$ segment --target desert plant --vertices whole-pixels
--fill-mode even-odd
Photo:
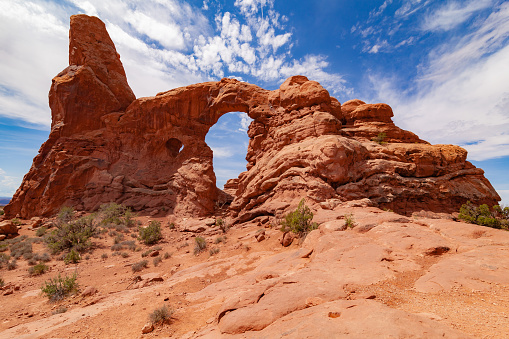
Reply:
[[[5,281],[0,277],[0,288],[1,288],[5,285]]]
[[[11,220],[12,224],[16,226],[21,226],[21,222],[18,218],[14,218],[12,219]]]
[[[222,242],[225,242],[226,238],[227,237],[219,236],[214,240],[214,244],[218,244]]]
[[[305,237],[308,233],[318,227],[318,223],[312,223],[313,215],[309,207],[305,205],[305,201],[303,198],[299,203],[299,204],[296,210],[286,215],[280,223],[282,232],[292,232],[296,234],[301,238]]]
[[[495,205],[492,210],[485,204],[478,206],[474,206],[469,200],[467,203],[462,205],[460,209],[459,218],[469,223],[496,228],[509,229],[509,207],[502,208],[501,206]]]
[[[57,277],[52,278],[51,277],[49,281],[45,281],[41,289],[42,293],[46,295],[49,299],[49,300],[53,302],[61,300],[65,298],[69,295],[77,292],[79,288],[79,285],[77,281],[77,272],[75,272],[70,276],[66,276],[62,277],[59,273]]]
[[[12,259],[11,261],[7,263],[7,269],[10,270],[15,270],[13,269],[17,268],[17,263],[16,259]]]
[[[101,224],[106,225],[112,224],[115,225],[122,225],[127,227],[131,227],[135,225],[134,216],[130,208],[123,205],[112,202],[108,204],[104,204],[100,206],[99,214],[101,218]]]
[[[219,227],[223,233],[227,233],[229,229],[229,227],[223,219],[219,218],[218,220],[217,218],[215,225]]]
[[[28,273],[32,276],[35,276],[44,274],[48,270],[48,266],[42,263],[40,263],[36,265],[31,267],[28,269]]]
[[[3,209],[4,208],[0,209],[0,216],[4,215],[5,213]]]
[[[156,243],[162,238],[161,229],[161,225],[159,221],[151,221],[149,225],[148,226],[144,228],[140,228],[139,233],[139,240],[144,242],[147,245],[151,245]]]
[[[108,258],[108,254],[107,253],[103,253],[101,256],[102,259],[107,259]]]
[[[373,141],[381,145],[384,145],[388,143],[383,140],[385,140],[387,136],[386,133],[382,132],[380,132],[377,136],[372,138],[372,142]]]
[[[172,221],[171,224],[170,222],[168,226],[169,228],[170,229],[172,230],[175,229],[175,225]]]
[[[125,258],[129,257],[129,253],[125,252],[122,252],[120,255],[123,257],[121,258]]]
[[[148,267],[148,261],[146,260],[142,260],[132,265],[132,271],[134,272],[138,272]]]
[[[163,258],[166,259],[170,258],[171,256],[171,254],[167,252],[165,252]]]
[[[57,223],[63,224],[71,222],[74,218],[74,209],[71,207],[62,207],[57,215]]]
[[[162,262],[162,258],[159,256],[158,256],[154,258],[153,261],[154,266],[157,267],[159,264],[160,263]]]
[[[50,257],[49,253],[46,252],[41,254],[38,253],[34,254],[34,255],[33,259],[42,262],[47,262],[51,261],[51,255]]]
[[[195,243],[194,254],[197,255],[206,249],[207,245],[206,241],[203,237],[199,237],[199,236],[195,238]]]
[[[60,307],[56,309],[56,310],[52,312],[53,315],[57,314],[61,314],[66,312],[67,310],[67,308],[63,306]]]
[[[210,256],[212,256],[219,253],[220,251],[220,249],[218,248],[211,248],[209,251]]]
[[[0,253],[0,268],[4,267],[3,266],[8,264],[10,257],[10,256],[4,253]]]
[[[97,227],[92,214],[78,219],[67,222],[57,223],[56,229],[46,236],[45,240],[49,249],[55,254],[67,249],[74,249],[79,252],[83,252],[87,250],[92,246],[90,238],[97,233]]]
[[[35,234],[37,237],[41,237],[45,235],[48,229],[46,227],[42,226],[43,227],[38,228]]]
[[[354,214],[350,213],[344,215],[345,222],[345,226],[350,229],[355,227],[356,224],[354,220],[353,215]]]
[[[1,243],[0,246],[0,252],[4,252],[8,250],[9,246],[8,243]]]
[[[74,264],[78,263],[81,259],[81,257],[79,253],[76,250],[72,249],[71,250],[64,258],[64,263],[67,264],[73,263]]]
[[[165,323],[169,321],[173,313],[173,309],[166,305],[154,310],[149,316],[149,320],[154,324],[160,324]]]
[[[10,248],[11,257],[18,259],[22,256],[27,260],[30,259],[33,254],[32,245],[33,244],[29,241],[21,241],[11,245]]]

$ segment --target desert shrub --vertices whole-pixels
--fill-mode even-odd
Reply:
[[[348,228],[354,228],[356,224],[354,220],[353,215],[354,214],[350,213],[344,215],[345,222],[345,226]]]
[[[42,275],[43,274],[47,272],[48,268],[48,266],[42,263],[40,263],[36,265],[31,267],[28,269],[28,273],[32,276]]]
[[[0,209],[0,216],[4,215],[5,213],[3,209]]]
[[[45,235],[48,229],[46,227],[42,226],[43,227],[38,228],[35,234],[37,237],[41,237]]]
[[[469,223],[496,228],[509,229],[509,207],[502,208],[501,206],[495,205],[492,210],[485,204],[478,206],[474,206],[469,200],[467,203],[462,205],[460,209],[459,218]]]
[[[146,257],[152,253],[153,251],[154,250],[150,249],[146,251],[141,254],[142,257]]]
[[[165,323],[169,321],[174,311],[173,311],[169,306],[165,305],[155,310],[149,315],[149,320],[154,324],[160,324]]]
[[[71,222],[74,218],[74,209],[71,207],[62,207],[57,215],[57,224],[63,224]]]
[[[78,292],[79,286],[77,280],[77,273],[75,272],[70,276],[66,276],[62,277],[59,273],[57,277],[52,278],[51,277],[49,281],[45,281],[41,289],[42,293],[46,295],[49,299],[49,300],[53,302],[61,300],[74,293]]]
[[[73,263],[74,264],[78,263],[81,259],[81,257],[79,253],[74,249],[72,249],[64,258],[64,263],[67,264]]]
[[[0,277],[0,288],[1,288],[5,285],[5,281]]]
[[[109,224],[118,225],[122,225],[127,227],[131,227],[135,225],[134,214],[129,207],[120,204],[112,203],[104,204],[100,206],[99,214],[101,218],[101,224],[106,225],[111,225]]]
[[[165,252],[163,258],[166,259],[170,258],[171,256],[171,254],[167,252]]]
[[[159,256],[158,256],[154,258],[153,261],[154,266],[157,267],[159,264],[160,263],[162,262],[162,258]]]
[[[55,311],[52,312],[53,315],[57,314],[61,314],[66,312],[67,310],[67,308],[63,306],[58,307]]]
[[[47,262],[51,261],[51,256],[49,255],[50,254],[46,252],[41,254],[38,253],[34,254],[33,259],[37,261],[43,262]]]
[[[227,237],[220,236],[218,237],[214,240],[214,244],[218,244],[222,242],[225,242],[226,238]]]
[[[312,223],[313,215],[309,207],[305,205],[305,201],[303,198],[299,203],[296,211],[288,213],[280,223],[281,227],[281,231],[286,232],[292,232],[299,235],[299,237],[303,238],[311,231],[317,228],[319,226],[315,223]]]
[[[22,256],[27,260],[30,259],[33,254],[32,247],[32,243],[29,241],[20,241],[22,242],[18,242],[11,245],[10,248],[11,257],[18,259]]]
[[[107,253],[103,253],[101,256],[102,259],[107,259],[108,258],[108,254]]]
[[[377,136],[372,138],[372,142],[373,141],[381,145],[384,145],[388,143],[383,140],[385,140],[387,136],[386,133],[382,132],[377,135]]]
[[[159,221],[151,221],[149,225],[148,226],[144,228],[140,228],[139,233],[139,240],[144,242],[147,245],[151,245],[156,243],[162,238],[161,229],[161,225]]]
[[[148,261],[146,260],[142,260],[132,265],[132,271],[134,272],[138,272],[148,267]]]
[[[223,233],[227,233],[229,229],[229,227],[223,219],[219,218],[220,219],[217,219],[215,224],[220,228]]]
[[[117,235],[114,239],[114,244],[118,244],[122,242],[123,240],[124,242],[124,235],[122,234],[117,234]]]
[[[91,248],[92,244],[90,238],[97,233],[97,228],[93,215],[90,215],[66,222],[58,222],[55,229],[45,237],[46,244],[51,251],[55,254],[67,249],[74,249],[79,252],[83,252]]]
[[[189,245],[188,241],[187,243],[186,241],[185,243],[177,245],[177,250],[182,249],[180,248],[188,247]]]
[[[15,270],[13,269],[17,268],[17,263],[16,259],[12,259],[11,261],[7,263],[7,269],[10,270]]]
[[[212,256],[219,253],[220,251],[220,249],[218,248],[211,248],[209,251],[210,256]]]
[[[206,249],[207,245],[206,241],[203,237],[199,237],[199,236],[195,238],[195,243],[194,254],[197,255]]]
[[[175,229],[175,225],[172,221],[168,226],[170,230],[171,230]]]
[[[122,248],[124,248],[122,244],[115,244],[113,245],[112,245],[110,249],[113,251],[120,251],[124,249]]]
[[[8,243],[1,243],[0,246],[0,252],[4,252],[8,250],[9,246]]]
[[[9,262],[10,256],[4,253],[0,253],[0,269]]]
[[[12,219],[11,220],[12,224],[16,226],[21,226],[21,222],[18,218],[14,218]]]
[[[129,257],[129,253],[125,252],[122,252],[120,255],[123,257],[121,258],[125,258]]]

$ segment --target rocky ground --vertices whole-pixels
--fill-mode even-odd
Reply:
[[[123,234],[126,241],[135,239],[135,247],[113,251],[115,233],[111,230],[94,239],[95,249],[76,264],[67,264],[54,258],[48,264],[50,271],[40,276],[29,276],[27,262],[21,258],[13,270],[1,269],[0,276],[5,282],[0,298],[0,338],[147,338],[158,337],[181,338],[322,338],[330,337],[373,338],[505,338],[509,337],[508,319],[509,315],[509,232],[454,221],[450,216],[424,213],[408,217],[371,207],[357,207],[352,204],[315,211],[314,220],[321,225],[301,242],[296,239],[286,248],[280,244],[281,233],[275,226],[275,220],[263,217],[233,227],[224,233],[209,219],[172,220],[145,216],[136,218],[145,226],[151,220],[160,220],[163,226],[163,240],[148,247],[129,235],[136,234],[136,228]],[[52,304],[40,291],[41,284],[58,274],[69,275],[77,271],[80,293]],[[166,304],[174,310],[170,323],[158,324],[150,333],[141,334],[151,312]],[[195,236],[203,236],[207,241],[207,250],[194,255]],[[20,235],[35,238],[37,229],[30,227],[31,223],[26,220],[19,231]],[[148,267],[138,273],[131,270],[132,264],[148,259]],[[44,243],[33,243],[34,252],[46,252]],[[345,227],[345,218],[351,215],[355,227]],[[162,258],[161,262],[155,267],[154,258]],[[170,229],[170,221],[176,225]]]

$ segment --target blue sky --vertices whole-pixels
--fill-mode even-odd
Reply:
[[[205,0],[185,1],[163,0],[87,0],[0,0],[0,196],[12,195],[29,169],[33,158],[48,135],[51,119],[47,96],[52,78],[68,65],[68,24],[70,15],[80,13],[98,16],[104,21],[121,57],[130,84],[137,97],[154,95],[158,92],[199,82],[234,77],[273,90],[288,76],[301,74],[318,81],[341,102],[356,98],[369,102],[385,102],[392,106],[398,126],[412,131],[432,143],[458,144],[469,150],[469,159],[484,171],[507,205],[509,201],[509,86],[509,3],[499,0],[412,0],[348,1],[344,0],[288,1],[266,0]],[[219,186],[245,169],[246,131],[249,121],[244,113],[228,113],[210,131],[206,138],[215,153],[214,165]]]

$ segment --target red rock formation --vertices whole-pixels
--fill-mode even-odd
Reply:
[[[392,108],[385,104],[366,104],[359,100],[348,101],[343,106],[318,83],[301,76],[288,78],[277,90],[268,91],[254,85],[230,79],[193,85],[160,93],[153,97],[135,99],[128,85],[122,65],[102,22],[96,18],[79,15],[71,17],[70,50],[70,66],[54,79],[49,95],[53,122],[49,140],[43,145],[28,174],[5,211],[8,216],[28,217],[54,214],[62,205],[71,205],[80,210],[95,210],[103,203],[114,201],[128,205],[137,210],[158,210],[177,215],[204,216],[213,213],[217,192],[212,164],[212,152],[205,142],[205,135],[223,114],[234,111],[246,112],[253,120],[248,131],[250,140],[247,156],[247,169],[229,186],[238,188],[230,208],[237,221],[247,220],[260,215],[274,215],[304,195],[314,202],[344,201],[368,198],[371,204],[406,213],[422,209],[443,212],[455,211],[466,201],[494,204],[501,200],[481,171],[466,161],[466,150],[450,145],[430,145],[410,132],[402,130],[392,123]],[[386,134],[383,145],[371,140],[382,132]]]

